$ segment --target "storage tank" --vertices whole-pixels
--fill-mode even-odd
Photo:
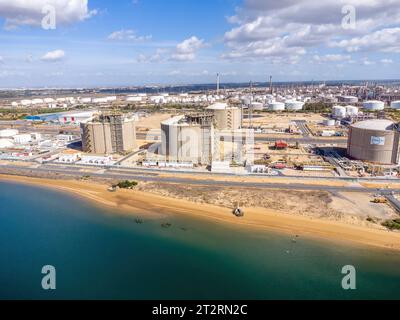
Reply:
[[[382,164],[399,164],[399,133],[393,121],[380,119],[375,119],[371,120],[362,121],[350,126],[348,144],[348,154],[351,158]]]
[[[270,102],[268,106],[268,110],[273,111],[283,111],[285,108],[285,104],[281,102]]]
[[[262,103],[258,102],[253,102],[250,104],[250,108],[252,108],[254,110],[258,111],[262,111],[264,109],[264,105]]]
[[[395,101],[391,102],[391,108],[396,109],[400,109],[400,101]]]
[[[32,138],[30,134],[18,134],[13,137],[15,143],[20,144],[25,144],[29,143],[32,139]]]
[[[342,106],[333,106],[332,111],[332,116],[335,118],[345,118],[346,116],[346,108]]]
[[[365,101],[363,104],[363,108],[366,110],[373,111],[377,111],[384,110],[384,102],[379,101],[375,100],[371,100],[369,101]]]
[[[349,105],[349,106],[344,107],[346,108],[346,112],[347,116],[354,117],[352,116],[357,116],[359,111],[359,109],[357,107]]]
[[[14,129],[3,129],[5,130],[0,130],[0,138],[11,138],[15,136],[16,135],[18,135],[19,131]]]
[[[0,149],[6,148],[10,148],[14,146],[14,145],[11,139],[0,139]]]
[[[292,111],[298,111],[303,109],[304,105],[304,103],[300,101],[290,100],[289,100],[285,102],[285,106],[287,110]]]
[[[338,99],[340,102],[352,104],[358,103],[358,98],[354,96],[342,96],[338,97]]]
[[[334,119],[326,119],[324,120],[323,121],[323,125],[328,126],[335,126],[336,122]]]

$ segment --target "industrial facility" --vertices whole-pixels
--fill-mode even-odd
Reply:
[[[398,125],[389,120],[370,120],[359,122],[351,126],[350,127],[348,143],[348,155],[353,158],[359,160],[367,161],[380,164],[399,164],[399,134]]]
[[[93,120],[86,123],[81,123],[82,148],[84,152],[96,154],[112,154],[117,153],[121,154],[132,151],[136,148],[136,138],[135,121],[133,118],[127,117],[121,114],[103,114]]]
[[[241,128],[242,118],[242,111],[240,108],[228,106],[228,103],[214,103],[206,109],[213,113],[214,117],[215,124],[215,128],[219,130],[235,130]]]
[[[182,163],[189,162],[197,164],[211,164],[214,144],[214,125],[213,127],[214,116],[206,113],[205,114],[183,115],[171,118],[161,123],[162,139],[161,154],[166,157],[166,161]]]

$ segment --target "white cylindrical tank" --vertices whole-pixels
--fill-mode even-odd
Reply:
[[[25,144],[29,143],[32,139],[32,138],[30,134],[18,134],[13,137],[15,143],[20,144]]]
[[[345,107],[346,109],[346,114],[349,116],[357,116],[359,111],[360,110],[356,107],[354,106],[350,106],[350,105]]]
[[[369,101],[365,101],[363,104],[364,109],[372,111],[377,111],[384,110],[384,102],[379,101],[375,100],[371,100]]]
[[[341,96],[337,99],[341,102],[348,103],[358,103],[358,98],[353,96]]]
[[[283,111],[285,108],[285,104],[281,102],[270,102],[268,106],[268,110],[273,111]]]
[[[250,104],[250,108],[252,108],[254,110],[258,111],[262,111],[264,109],[264,105],[262,103],[258,102],[253,102]]]
[[[14,146],[14,145],[11,139],[0,139],[0,149],[5,148],[10,148]]]
[[[300,101],[290,100],[289,100],[285,102],[285,106],[287,110],[294,111],[298,111],[303,109],[304,105],[304,103]]]
[[[336,118],[345,118],[346,116],[346,108],[342,106],[333,106],[332,111],[332,116]]]
[[[400,109],[400,101],[395,101],[391,102],[391,108],[396,109]]]
[[[323,119],[323,124],[326,126],[335,126],[336,122],[334,119],[325,119],[324,121]]]
[[[19,131],[14,129],[3,129],[5,130],[0,130],[0,138],[11,138],[17,135],[18,135]]]

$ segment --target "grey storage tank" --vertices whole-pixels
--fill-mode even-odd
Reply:
[[[348,155],[355,159],[382,164],[399,164],[399,136],[398,125],[389,120],[379,120],[375,119],[358,122],[350,127],[348,145]]]

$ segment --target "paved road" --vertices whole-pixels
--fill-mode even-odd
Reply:
[[[175,183],[187,185],[209,186],[248,187],[254,188],[294,190],[306,190],[338,192],[359,192],[368,193],[375,192],[379,189],[371,189],[360,186],[349,186],[343,187],[339,186],[319,185],[310,185],[298,183],[293,183],[289,184],[283,183],[248,182],[232,181],[218,181],[206,179],[195,179],[181,178],[177,176],[171,177],[161,177],[155,174],[147,174],[147,175],[114,171],[106,169],[101,172],[85,172],[73,167],[42,166],[32,167],[22,167],[10,165],[5,166],[0,166],[0,173],[6,174],[11,172],[10,170],[18,171],[19,174],[23,175],[31,173],[39,173],[51,175],[59,174],[74,177],[82,177],[86,175],[99,178],[123,180],[134,180],[148,182],[158,182]],[[389,191],[400,192],[400,189],[392,189]]]

